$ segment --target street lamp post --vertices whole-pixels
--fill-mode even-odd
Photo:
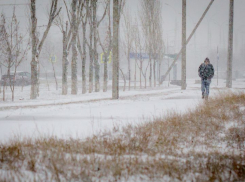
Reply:
[[[182,52],[182,62],[181,81],[182,79],[181,84],[181,88],[182,90],[186,90],[186,0],[182,0],[182,49],[183,47]]]
[[[217,45],[217,87],[218,85],[218,75],[219,77],[218,73],[219,61],[219,50]]]

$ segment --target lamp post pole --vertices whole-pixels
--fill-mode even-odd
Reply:
[[[218,85],[218,75],[219,77],[218,73],[219,59],[219,50],[217,45],[217,87]]]
[[[181,88],[182,90],[186,90],[186,0],[182,0],[182,49],[183,47],[182,52],[182,63],[181,80],[182,80],[181,83]]]

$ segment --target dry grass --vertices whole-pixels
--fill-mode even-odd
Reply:
[[[110,181],[192,181],[245,181],[245,93],[227,93],[221,94],[215,98],[210,98],[208,102],[200,104],[195,110],[191,110],[185,114],[181,114],[174,112],[169,112],[165,117],[157,118],[151,121],[135,126],[129,125],[123,128],[115,127],[113,131],[94,136],[83,140],[78,140],[72,139],[66,140],[58,139],[54,137],[48,138],[42,138],[34,140],[26,139],[22,141],[14,140],[7,144],[0,144],[0,181]]]

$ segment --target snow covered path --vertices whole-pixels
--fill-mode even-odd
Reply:
[[[23,137],[56,136],[62,138],[74,137],[75,138],[83,138],[103,131],[112,129],[115,126],[123,126],[129,123],[135,124],[146,121],[154,117],[166,114],[169,111],[185,112],[189,109],[195,108],[198,103],[202,102],[201,98],[200,85],[190,84],[186,91],[181,91],[179,87],[159,88],[156,90],[142,90],[121,92],[120,100],[111,100],[111,92],[103,93],[104,92],[73,96],[69,96],[55,95],[46,99],[42,98],[34,101],[28,100],[2,103],[0,107],[0,142],[5,142],[14,137]],[[225,90],[224,85],[217,87],[213,84],[211,87],[211,96],[217,94],[221,90]],[[239,81],[235,87],[240,89],[245,87],[245,81]]]
[[[146,119],[160,115],[172,110],[183,112],[187,110],[187,108],[194,108],[200,101],[200,93],[199,89],[195,89],[187,90],[183,92],[178,89],[166,89],[143,94],[124,96],[118,101],[112,100],[104,100],[72,104],[53,105],[34,108],[29,107],[16,109],[9,109],[0,111],[0,141],[4,142],[16,136],[19,137],[29,136],[33,137],[40,136],[48,136],[53,135],[64,138],[69,137],[76,137],[83,138],[104,130],[111,129],[115,126],[119,125],[121,126],[130,123],[136,124],[143,121],[142,118]]]

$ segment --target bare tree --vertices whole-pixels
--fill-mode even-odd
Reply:
[[[159,39],[158,44],[157,54],[158,64],[158,70],[159,68],[158,73],[158,84],[160,87],[161,83],[161,66],[164,58],[165,52],[165,45],[163,40],[162,35],[158,35],[160,36],[158,37],[162,39]]]
[[[69,52],[68,48],[69,46],[69,42],[71,34],[71,27],[68,32],[68,30],[69,24],[68,26],[68,21],[66,21],[65,26],[61,19],[59,16],[59,20],[56,24],[59,26],[63,36],[63,48],[62,65],[62,95],[67,95],[68,89],[67,79],[68,77],[68,68],[69,62],[68,58]]]
[[[147,50],[149,57],[150,66],[149,83],[150,87],[152,87],[152,74],[153,76],[154,82],[154,86],[156,86],[156,61],[155,59],[156,55],[154,55],[154,50],[156,50],[157,42],[155,38],[157,35],[157,28],[162,28],[158,26],[158,25],[161,20],[161,10],[161,1],[159,0],[142,0],[141,3],[141,12],[140,10],[142,28],[144,33],[144,35],[146,42]]]
[[[124,81],[123,91],[127,90],[126,89],[126,78],[125,74],[121,68],[119,66],[119,69],[121,73],[122,77]]]
[[[62,39],[63,45],[62,43],[63,48],[62,63],[62,95],[67,95],[68,89],[67,81],[68,75],[68,67],[69,63],[68,58],[69,51],[68,49],[70,41],[71,33],[71,28],[70,23],[71,25],[70,18],[70,12],[67,5],[65,0],[63,0],[65,5],[68,19],[67,21],[64,21],[63,17],[61,17],[61,14],[58,15],[54,22],[54,23],[60,30],[61,31],[63,40]],[[69,19],[69,24],[68,22]]]
[[[93,15],[94,21],[94,49],[94,53],[95,69],[95,92],[99,92],[100,90],[100,70],[99,72],[100,68],[98,57],[97,47],[98,37],[98,28],[100,24],[104,18],[106,14],[108,7],[110,3],[110,1],[108,0],[104,3],[106,3],[106,5],[103,16],[102,17],[98,22],[96,17],[97,11],[97,4],[94,5],[94,12],[93,10],[94,16]],[[111,45],[109,45],[109,48],[107,49],[110,49]],[[110,27],[110,21],[108,26]],[[110,51],[105,54],[109,54]],[[112,43],[108,43],[110,44]],[[110,14],[110,11],[109,12]],[[109,34],[110,36],[110,33]]]
[[[77,12],[77,7],[78,1],[76,0],[72,0],[72,4],[71,7],[72,11],[71,26],[72,36],[71,41],[72,53],[71,70],[71,77],[72,81],[71,90],[71,94],[77,95],[77,60],[78,56],[77,41],[78,29]]]
[[[37,33],[36,28],[37,30],[37,26],[36,7],[36,0],[30,0],[30,4],[31,22],[31,26],[32,52],[31,71],[31,80],[32,84],[31,87],[31,91],[30,98],[32,99],[36,99],[39,94],[38,83],[39,83],[38,72],[39,68],[40,70],[39,61],[38,57],[39,58],[45,39],[46,39],[52,24],[53,24],[54,19],[57,17],[61,10],[61,8],[57,9],[58,4],[58,0],[51,0],[51,3],[49,13],[49,18],[47,26],[45,31],[40,41],[38,40]]]
[[[82,26],[82,33],[83,41],[81,46],[81,42],[79,37],[79,33],[78,36],[78,49],[81,57],[82,63],[82,92],[84,95],[87,91],[86,84],[86,37],[87,27],[88,17],[90,12],[89,11],[89,0],[85,0],[84,3],[84,4],[80,9],[80,19]]]
[[[2,82],[0,80],[0,94],[2,91]],[[1,77],[2,79],[2,65],[0,64]]]
[[[98,60],[97,43],[97,27],[98,29],[97,22],[97,2],[99,1],[95,0],[92,0],[92,12],[93,16],[92,14],[93,28],[93,52],[94,64],[95,84],[95,92],[99,92],[100,88],[100,74],[99,76],[100,70],[99,72],[100,66]]]
[[[98,39],[98,28],[100,24],[103,20],[106,15],[107,9],[109,4],[109,0],[105,0],[106,4],[102,18],[99,20],[97,20],[98,2],[98,0],[90,0],[89,13],[89,17],[88,15],[90,26],[89,25],[90,29],[89,41],[86,41],[87,44],[89,48],[90,61],[89,68],[89,92],[90,94],[93,90],[93,83],[94,75],[95,73],[95,92],[99,92],[100,90],[100,66],[98,60],[98,53],[97,49]],[[93,73],[94,70],[94,74]]]
[[[67,94],[67,71],[68,73],[67,67],[69,63],[68,59],[68,55],[71,48],[72,48],[72,89],[72,94],[76,94],[77,92],[77,60],[78,50],[79,52],[81,57],[82,63],[82,73],[83,85],[82,92],[86,94],[86,75],[85,71],[86,57],[86,48],[85,39],[83,39],[83,51],[82,49],[79,36],[78,29],[82,21],[83,28],[83,32],[86,36],[87,13],[88,14],[87,8],[89,0],[80,0],[76,2],[72,1],[71,5],[69,8],[65,0],[63,0],[66,8],[66,14],[68,19],[69,20],[64,23],[64,22],[60,15],[58,17],[55,22],[55,23],[60,29],[63,35],[63,46],[62,77],[62,94],[65,95]],[[85,15],[84,11],[86,11]]]
[[[125,39],[126,45],[125,43],[126,47],[126,54],[128,62],[128,77],[129,81],[128,86],[129,91],[131,87],[131,70],[130,57],[130,53],[132,50],[133,42],[134,38],[133,40],[133,35],[134,35],[132,31],[133,31],[132,18],[129,12],[128,11],[124,11],[123,13],[124,25]]]
[[[112,59],[111,58],[112,40],[111,22],[110,3],[110,0],[106,2],[108,3],[107,14],[106,12],[108,19],[108,30],[107,30],[105,39],[102,43],[102,41],[100,37],[99,30],[98,33],[98,38],[100,46],[101,47],[103,52],[103,57],[101,57],[105,59],[103,59],[104,67],[104,71],[103,88],[103,92],[107,92],[108,82],[108,60]]]
[[[7,24],[5,19],[5,15],[2,14],[2,21],[0,27],[0,33],[1,49],[0,47],[1,55],[1,60],[3,60],[3,62],[1,62],[1,66],[3,66],[8,69],[7,70],[7,76],[4,80],[3,96],[3,100],[5,100],[5,94],[6,84],[9,84],[12,94],[12,101],[14,101],[15,82],[17,75],[16,76],[17,70],[17,69],[22,62],[27,59],[26,57],[30,47],[30,41],[25,42],[25,37],[20,31],[19,22],[15,14],[15,9],[14,7],[11,22]],[[18,77],[23,77],[18,79],[24,81],[23,76],[18,75]],[[24,83],[18,83],[21,84],[26,84]],[[11,71],[12,68],[12,73]]]
[[[44,58],[50,62],[52,67],[53,73],[54,78],[56,86],[56,90],[58,90],[58,83],[56,75],[55,65],[54,64],[57,60],[55,59],[57,59],[54,53],[55,51],[55,46],[51,44],[53,43],[49,41],[46,41],[44,45],[43,52],[43,54]],[[44,69],[46,73],[46,69],[44,67]],[[47,80],[48,87],[49,87],[48,81]],[[44,66],[41,64],[40,62],[41,66]],[[54,58],[55,60],[52,59]],[[47,77],[45,78],[47,79]]]
[[[78,50],[79,43],[78,30],[79,26],[82,20],[83,12],[83,10],[85,6],[85,1],[83,0],[78,0],[80,1],[74,0],[72,0],[72,15],[71,24],[72,36],[71,40],[72,54],[72,89],[71,93],[73,94],[77,94],[77,68]],[[81,48],[80,50],[80,55],[81,53]],[[82,54],[83,56],[83,53]]]
[[[62,31],[63,37],[63,48],[62,65],[62,93],[63,95],[67,95],[68,89],[67,79],[68,73],[68,67],[69,63],[68,56],[69,52],[68,47],[68,43],[70,36],[70,34],[68,32],[68,22],[66,22],[66,24],[65,29],[64,27]]]
[[[153,71],[154,87],[156,87],[157,78],[158,76],[158,80],[160,78],[161,66],[161,62],[163,58],[165,50],[164,49],[164,43],[162,30],[163,30],[162,24],[163,20],[162,22],[161,7],[161,3],[157,4],[158,10],[159,12],[157,16],[155,16],[153,24],[154,33],[152,36],[153,43],[152,46],[153,47],[152,56],[154,61],[153,64]],[[159,71],[158,69],[159,74],[157,77],[156,73],[157,73],[156,69],[157,61],[158,63]]]
[[[112,99],[118,99],[119,97],[119,32],[120,18],[120,14],[125,4],[125,1],[123,0],[113,0],[113,71],[112,69],[113,74],[112,86]]]
[[[139,29],[138,31],[137,20],[137,18],[135,18],[135,25],[134,25],[132,33],[133,33],[133,45],[132,50],[133,48],[134,53],[137,53],[138,47],[137,41]],[[135,59],[134,68],[134,89],[136,89],[137,73],[137,59],[138,59],[136,55]],[[141,76],[140,79],[141,81]],[[141,72],[140,73],[141,75]],[[141,82],[140,83],[141,85]]]
[[[103,51],[103,55],[102,57],[104,65],[104,71],[103,88],[103,92],[107,92],[108,86],[108,60],[112,59],[111,58],[112,39],[111,36],[111,29],[109,25],[108,28],[108,32],[104,42],[103,44],[101,41],[99,36],[99,41],[102,49]]]
[[[144,33],[144,37],[146,42],[146,46],[149,57],[150,70],[149,77],[149,85],[151,88],[152,84],[152,42],[153,28],[153,24],[152,24],[154,20],[153,19],[153,15],[155,10],[154,9],[155,0],[145,0],[141,1],[141,17],[142,29]]]
[[[150,62],[148,60],[148,63],[145,69],[143,69],[143,65],[144,61],[142,54],[144,53],[145,49],[145,42],[146,42],[143,38],[143,37],[140,31],[139,30],[137,22],[136,24],[134,30],[134,35],[133,33],[134,41],[134,49],[135,55],[136,53],[135,60],[136,64],[140,71],[139,73],[140,81],[140,90],[142,87],[142,76],[144,77],[145,81],[145,87],[146,89],[147,78],[146,76],[149,65]],[[136,22],[138,21],[134,21]],[[139,60],[139,64],[138,62]]]
[[[92,10],[92,4],[91,6],[92,1],[90,0],[90,4],[88,8],[89,14],[89,20],[90,20],[89,24],[90,32],[89,37],[89,41],[86,41],[87,44],[89,49],[89,55],[90,59],[89,64],[89,93],[92,93],[93,91],[93,84],[94,76],[93,72],[94,62],[93,43],[93,35],[94,35],[93,31],[94,31],[93,27]]]

